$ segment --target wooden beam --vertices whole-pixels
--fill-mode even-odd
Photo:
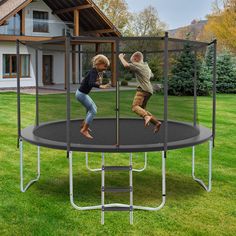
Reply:
[[[94,7],[90,4],[85,4],[87,5],[82,5],[74,7],[62,9],[53,11],[52,14],[61,14],[69,12],[72,12],[76,10],[81,10],[90,8]]]
[[[72,81],[74,85],[76,82],[76,67],[77,63],[76,52],[75,54],[76,48],[78,46],[74,45],[72,47]],[[74,36],[79,36],[80,34],[79,24],[80,20],[80,13],[78,9],[75,9],[74,12]]]
[[[14,36],[4,35],[0,35],[0,41],[16,41],[17,39],[21,41],[38,41],[51,40],[54,38],[50,37],[43,37],[27,36]]]
[[[90,34],[95,34],[110,33],[115,33],[116,31],[116,29],[103,29],[99,30],[87,31],[83,31],[83,33]]]
[[[116,59],[116,52],[115,54],[116,47],[116,43],[112,43],[111,46],[112,53],[111,64],[111,70],[112,76],[111,80],[111,84],[114,88],[116,85],[116,62],[117,64]]]
[[[74,10],[74,36],[79,36],[80,29],[79,28],[79,10]]]
[[[21,16],[21,34],[24,35],[25,35],[25,28],[26,30],[25,25],[25,12],[23,8]]]
[[[73,40],[72,38],[71,45],[86,44],[92,43],[90,44],[99,43],[112,43],[116,40],[107,40],[91,39],[86,39],[86,41],[84,40],[75,39],[77,40],[73,39],[75,40]]]
[[[10,13],[0,20],[0,25],[1,25],[8,19],[13,16],[28,5],[28,4],[32,2],[32,0],[28,0],[24,2],[19,6],[11,11]]]

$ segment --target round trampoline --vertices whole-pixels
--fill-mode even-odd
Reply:
[[[17,39],[17,103],[18,125],[18,142],[20,150],[20,175],[21,191],[25,192],[30,186],[40,178],[40,147],[65,150],[69,166],[69,193],[71,205],[78,210],[89,210],[98,209],[102,211],[100,223],[104,224],[104,211],[129,211],[131,225],[133,221],[133,209],[155,211],[160,210],[166,203],[166,161],[168,151],[186,147],[192,147],[192,178],[197,182],[207,191],[211,191],[212,159],[212,153],[215,135],[216,101],[216,40],[209,43],[169,38],[167,33],[162,37],[132,37],[112,38],[83,37],[75,37],[67,36],[39,42],[24,42],[25,45],[35,49],[35,79],[36,83],[35,98],[35,124],[22,129],[21,123],[23,114],[28,116],[28,112],[22,112],[21,106],[20,65],[20,43]],[[120,90],[120,69],[118,63],[118,56],[120,52],[130,53],[134,51],[142,51],[147,60],[152,59],[160,72],[158,86],[162,92],[152,96],[153,101],[151,114],[156,115],[162,123],[159,132],[153,134],[153,125],[144,128],[144,120],[140,118],[133,118],[131,106],[131,93],[122,94]],[[77,63],[75,58],[82,58],[83,53],[99,53],[92,51],[85,51],[95,44],[96,50],[103,50],[104,55],[108,54],[112,60],[112,67],[111,80],[115,89],[109,94],[102,93],[95,98],[100,118],[94,119],[91,125],[93,139],[86,139],[80,132],[81,126],[84,119],[86,110],[80,108],[71,90],[71,79],[75,79],[76,67],[81,76],[82,59]],[[147,165],[147,152],[161,152],[162,194],[162,201],[157,207],[141,206],[134,205],[133,196],[133,172],[141,172],[145,170]],[[80,206],[74,202],[73,177],[73,154],[75,152],[85,152],[86,168],[90,171],[101,171],[101,204],[94,206]],[[200,125],[198,114],[198,89],[199,81],[197,68],[198,58],[202,58],[206,48],[213,44],[214,50],[212,72],[212,104],[211,125],[211,129]],[[54,96],[45,96],[39,93],[39,80],[40,76],[39,69],[41,58],[47,52],[54,53],[57,58],[64,58],[64,62],[58,60],[58,72],[65,76],[65,93]],[[183,76],[191,86],[187,94],[171,96],[169,92],[171,68],[173,63],[185,49],[187,43],[190,51],[188,54],[193,56],[191,75],[186,76],[183,72]],[[24,186],[23,140],[38,147],[37,171],[37,177]],[[195,146],[209,140],[208,164],[208,186],[200,179],[195,176]],[[123,188],[105,186],[105,171],[129,171],[129,185]],[[122,153],[129,153],[129,165],[123,166],[118,166],[113,162],[112,166],[105,165],[105,153]],[[105,204],[105,192],[128,192],[130,196],[130,204],[113,203]],[[101,153],[101,167],[94,169],[89,167],[88,156],[89,152]],[[133,153],[144,153],[144,167],[139,169],[133,168]],[[188,72],[188,67],[183,69]],[[204,125],[209,121],[204,120]],[[128,78],[123,74],[123,78]],[[151,155],[152,159],[155,153]]]
[[[159,151],[164,150],[164,121],[162,124],[160,131],[157,133],[153,133],[151,129],[152,125],[146,128],[143,125],[143,119],[120,119],[120,145],[116,146],[116,120],[111,118],[112,119],[95,119],[91,127],[94,139],[90,140],[85,138],[80,133],[80,127],[83,120],[72,120],[70,123],[70,138],[71,150],[75,151],[106,152],[136,152]],[[42,124],[37,127],[32,126],[28,127],[22,131],[22,138],[36,145],[41,146],[58,149],[67,149],[66,125],[66,121],[60,121],[56,122],[53,122]],[[211,130],[202,126],[197,126],[195,127],[191,124],[172,121],[168,121],[168,138],[167,149],[175,149],[197,145],[211,138]]]

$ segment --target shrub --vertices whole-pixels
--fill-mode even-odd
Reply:
[[[103,77],[102,82],[103,86],[104,84],[108,84],[109,83],[109,79],[105,77]]]
[[[161,63],[161,61],[159,57],[154,57],[150,58],[148,62],[150,69],[151,69],[154,76],[152,78],[151,76],[151,81],[161,81],[161,80],[163,76],[163,69]]]
[[[128,81],[124,80],[121,81],[121,86],[128,86]]]
[[[131,73],[126,73],[124,74],[124,78],[127,82],[128,81],[132,80],[133,76]]]

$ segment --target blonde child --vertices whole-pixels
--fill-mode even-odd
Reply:
[[[158,132],[160,128],[161,124],[161,122],[154,116],[148,111],[146,109],[147,103],[153,93],[153,88],[150,79],[153,75],[151,70],[146,62],[143,61],[143,55],[142,53],[137,51],[132,55],[130,59],[131,63],[128,63],[125,58],[125,54],[121,53],[120,55],[119,53],[119,58],[124,67],[127,68],[135,74],[138,84],[136,93],[133,102],[132,107],[132,111],[139,115],[139,116],[143,117],[144,121],[144,126],[146,127],[149,123],[150,122],[155,125],[154,126],[154,133]]]
[[[109,84],[103,85],[101,83],[101,77],[103,72],[107,69],[110,64],[109,59],[105,56],[101,54],[94,56],[92,60],[93,67],[82,81],[80,87],[77,89],[76,94],[76,99],[86,108],[87,112],[86,117],[82,124],[81,130],[80,131],[83,136],[89,139],[93,139],[89,132],[90,131],[89,126],[91,125],[94,118],[97,112],[97,108],[96,105],[90,96],[88,95],[92,88],[94,87],[98,88],[103,89],[109,88],[111,86]]]

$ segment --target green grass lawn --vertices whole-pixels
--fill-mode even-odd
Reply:
[[[41,179],[25,193],[20,193],[19,152],[17,146],[16,93],[0,93],[0,158],[1,162],[0,175],[1,179],[0,216],[0,235],[142,235],[236,235],[236,160],[235,156],[236,138],[236,95],[217,95],[217,120],[216,141],[213,153],[213,172],[212,191],[208,193],[191,179],[191,148],[187,148],[168,152],[166,167],[167,171],[167,202],[163,209],[157,212],[141,211],[134,211],[134,226],[129,225],[129,212],[111,212],[105,213],[105,226],[100,225],[100,211],[77,211],[70,205],[69,198],[68,162],[65,151],[61,151],[41,148]],[[134,174],[134,205],[141,205],[158,206],[161,201],[161,162],[160,153],[149,153],[148,168],[143,172]],[[74,195],[76,203],[82,206],[100,204],[100,187],[101,177],[100,173],[92,173],[86,170],[85,164],[84,153],[74,153]],[[45,121],[65,118],[65,95],[48,95],[40,97],[40,121]],[[193,102],[189,97],[169,97],[169,104],[170,111],[169,119],[191,121],[193,116],[192,106]],[[114,108],[115,96],[114,92],[100,93],[91,94],[98,106],[98,117],[111,117],[115,115]],[[196,174],[207,182],[208,155],[208,143],[196,146]],[[35,119],[35,98],[31,95],[22,95],[22,128],[33,124]],[[24,142],[25,166],[25,182],[36,174],[36,146]],[[211,97],[200,97],[198,101],[198,120],[200,124],[211,127]],[[128,186],[128,173],[110,173],[106,175],[106,185]],[[121,92],[121,116],[135,116],[129,109],[135,91]],[[162,119],[163,113],[163,97],[155,94],[151,99],[148,109]],[[128,154],[106,154],[106,163],[112,165],[128,165]],[[129,203],[129,194],[106,194],[106,203],[116,202]],[[72,118],[83,117],[84,113],[72,94]],[[91,167],[97,168],[100,164],[100,154],[94,154],[90,153]],[[135,153],[134,158],[134,168],[142,167],[143,159],[143,153]]]

